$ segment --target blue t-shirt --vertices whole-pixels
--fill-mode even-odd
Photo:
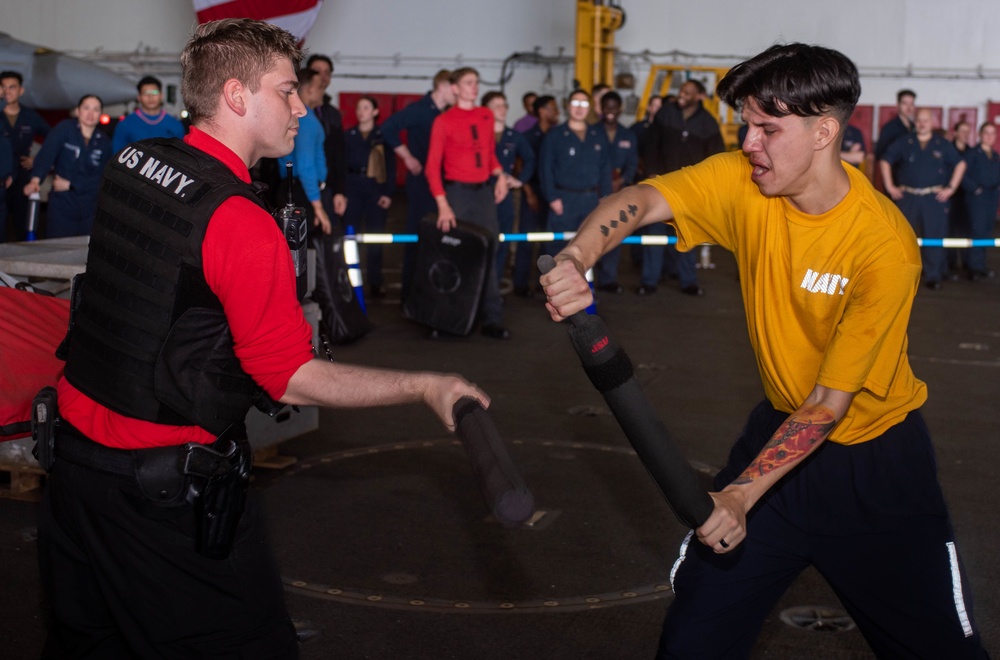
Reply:
[[[299,179],[310,202],[320,201],[320,184],[326,181],[328,172],[324,148],[325,134],[321,124],[312,109],[306,108],[306,115],[299,119],[299,127],[293,151],[288,156],[278,159],[280,167],[284,170],[284,164],[290,160],[293,164],[293,175]]]
[[[116,154],[125,146],[136,141],[153,138],[183,138],[186,132],[182,123],[172,116],[163,111],[157,116],[151,116],[144,113],[140,108],[133,113],[126,117],[117,124],[113,135],[112,150]]]

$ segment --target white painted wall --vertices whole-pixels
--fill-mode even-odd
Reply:
[[[943,106],[966,105],[984,106],[988,99],[1000,99],[1000,40],[994,37],[1000,4],[985,0],[842,0],[836,3],[811,0],[772,0],[752,3],[741,0],[620,0],[627,14],[626,25],[616,36],[622,66],[636,74],[639,93],[648,66],[638,53],[680,51],[703,55],[747,56],[779,41],[804,41],[832,46],[851,56],[862,71],[863,103],[893,104],[896,89],[910,86],[918,91],[918,103]],[[333,54],[338,66],[332,91],[424,92],[428,87],[427,79],[439,68],[467,64],[478,67],[485,82],[498,82],[501,62],[510,54],[538,48],[543,55],[572,54],[576,0],[507,0],[501,4],[470,0],[327,0],[306,45],[308,49]],[[134,53],[131,59],[140,65],[150,53],[175,54],[180,51],[196,19],[188,0],[1,0],[0,30],[22,39],[98,59],[116,53]],[[545,67],[518,67],[506,89],[513,102],[512,119],[519,116],[517,99],[528,88],[550,93],[565,92],[572,83],[572,69],[553,66],[550,80]],[[693,63],[730,65],[736,59],[682,58]],[[665,62],[671,59],[660,55],[649,59]],[[374,79],[346,77],[369,75]]]

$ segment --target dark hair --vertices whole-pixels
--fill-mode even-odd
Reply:
[[[554,96],[548,95],[543,95],[537,97],[533,103],[533,109],[536,115],[537,115],[541,108],[551,102],[555,102],[556,100]]]
[[[153,76],[145,76],[139,80],[136,86],[137,91],[141,93],[142,87],[149,85],[155,85],[158,90],[162,91],[162,85],[161,81],[157,78]]]
[[[21,73],[14,71],[9,70],[0,72],[0,80],[10,78],[15,78],[18,82],[19,86],[23,84],[23,77]]]
[[[500,98],[506,100],[506,96],[500,91],[493,90],[488,92],[482,97],[481,104],[483,106],[487,106],[493,99]]]
[[[226,81],[235,78],[253,93],[259,92],[261,78],[272,69],[281,58],[290,60],[293,68],[297,68],[301,59],[301,52],[294,37],[285,30],[264,22],[244,18],[240,19],[224,19],[203,24],[198,27],[181,54],[182,78],[182,94],[192,122],[210,118],[216,113],[221,92]]]
[[[377,99],[372,96],[368,95],[363,95],[358,98],[358,101],[365,100],[369,101],[373,107],[374,110],[379,110],[379,104]]]
[[[737,109],[749,98],[753,99],[765,114],[775,117],[783,117],[791,114],[802,117],[812,117],[828,114],[834,116],[843,127],[851,115],[860,95],[861,89],[857,68],[851,60],[838,51],[818,46],[794,43],[773,46],[758,55],[735,66],[718,85],[717,94],[727,104]]]
[[[597,83],[593,88],[591,92],[592,95],[596,95],[605,90],[612,89],[609,85],[602,83]]]
[[[297,74],[297,78],[300,89],[312,83],[312,81],[320,74],[313,69],[306,67],[298,69]]]
[[[450,83],[451,71],[446,69],[441,69],[434,75],[432,85],[432,89],[436,89],[443,83]]]
[[[75,107],[79,108],[86,99],[92,98],[96,99],[101,107],[103,112],[103,101],[99,95],[95,94],[84,94],[79,100]]]
[[[904,96],[910,96],[915,100],[916,96],[917,96],[915,92],[909,89],[903,89],[898,91],[896,96],[897,104],[901,101]]]
[[[306,62],[305,68],[311,68],[312,64],[318,61],[321,61],[329,65],[331,73],[332,74],[334,70],[334,64],[331,58],[325,55],[321,54],[313,54],[309,56]]]
[[[601,106],[603,106],[605,102],[610,101],[617,101],[621,106],[622,100],[621,95],[614,91],[610,91],[601,96]]]
[[[689,84],[694,85],[699,94],[703,95],[707,94],[707,89],[703,82],[694,78],[686,80],[683,84]]]
[[[530,97],[538,97],[537,93],[533,91],[529,91],[522,95],[522,105],[527,102]]]
[[[971,125],[966,120],[962,119],[954,124],[953,129],[951,130],[956,131],[958,130],[960,126],[965,125],[970,127],[971,130]]]
[[[579,87],[572,90],[567,97],[566,97],[568,102],[574,96],[579,94],[588,97],[589,102],[591,94],[584,89]]]
[[[451,71],[449,78],[449,82],[454,85],[457,85],[461,79],[470,74],[474,74],[479,79],[479,73],[475,68],[469,67],[462,67]]]

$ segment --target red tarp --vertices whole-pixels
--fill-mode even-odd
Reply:
[[[0,441],[9,440],[29,435],[31,401],[37,392],[47,385],[55,385],[62,374],[64,363],[55,357],[54,353],[67,331],[70,301],[0,286]]]

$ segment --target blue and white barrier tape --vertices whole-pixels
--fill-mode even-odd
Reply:
[[[920,246],[927,247],[962,248],[979,247],[1000,247],[1000,239],[942,238],[944,239],[917,239]],[[575,236],[575,232],[535,232],[531,233],[521,233],[499,234],[499,242],[539,242],[566,241],[570,240]],[[416,234],[368,234],[357,234],[357,242],[366,244],[417,243],[419,238]],[[660,245],[668,245],[677,243],[677,238],[673,236],[652,235],[628,236],[623,240],[623,244]]]
[[[571,240],[577,232],[534,232],[530,233],[521,233],[499,234],[499,242],[539,242],[566,241]],[[365,244],[417,243],[419,237],[415,234],[386,234],[364,233],[357,235],[357,242]],[[676,243],[676,237],[669,236],[651,236],[631,236],[624,239],[624,244],[664,245]]]

